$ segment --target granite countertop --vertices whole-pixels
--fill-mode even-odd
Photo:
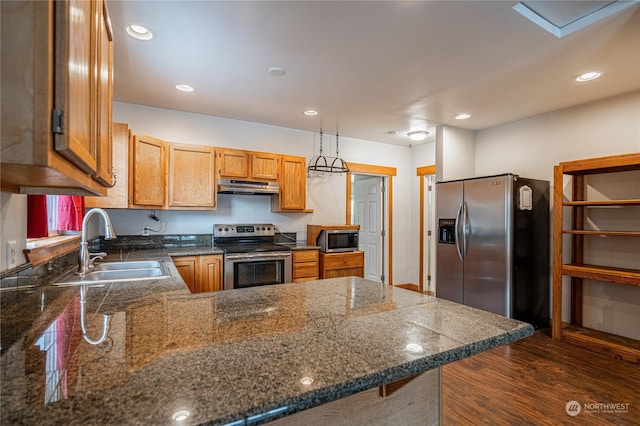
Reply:
[[[531,325],[410,291],[352,277],[197,294],[190,294],[168,256],[187,252],[167,249],[132,251],[127,260],[149,258],[166,260],[171,278],[87,287],[82,304],[79,287],[57,287],[52,285],[0,293],[2,299],[1,328],[2,335],[1,384],[2,424],[176,424],[171,417],[184,409],[191,414],[182,424],[258,424],[377,386],[389,383],[533,334]],[[104,313],[111,317],[106,338],[99,344],[88,343],[102,336]],[[83,304],[86,333],[81,330]],[[115,261],[120,255],[109,255]]]

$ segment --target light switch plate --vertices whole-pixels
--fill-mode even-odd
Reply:
[[[6,244],[6,256],[7,268],[11,268],[15,266],[17,261],[16,256],[16,241],[8,241]]]

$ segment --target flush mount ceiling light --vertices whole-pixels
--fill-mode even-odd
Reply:
[[[412,140],[417,141],[424,140],[430,132],[424,130],[420,130],[418,131],[412,131],[407,133],[407,136]]]
[[[268,70],[268,72],[271,76],[278,77],[284,76],[286,74],[286,70],[280,67],[270,67]]]
[[[153,32],[148,28],[144,26],[136,24],[131,24],[124,28],[128,34],[132,37],[144,41],[151,40],[154,36]]]
[[[578,82],[584,82],[593,80],[598,78],[602,75],[601,74],[602,73],[594,71],[590,72],[584,73],[574,79]]]
[[[307,116],[314,116],[318,115],[318,111],[311,109],[307,110],[306,110],[302,113]]]
[[[455,119],[460,120],[462,120],[470,118],[471,116],[470,114],[462,113],[464,114],[460,114],[456,116],[455,115]]]
[[[195,89],[191,86],[186,84],[178,84],[174,87],[176,87],[176,89],[182,92],[193,92],[194,90]]]

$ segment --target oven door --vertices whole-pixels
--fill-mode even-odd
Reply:
[[[266,285],[278,284],[291,282],[292,272],[292,256],[290,251],[284,252],[244,253],[229,254],[225,255],[225,269],[224,290]]]

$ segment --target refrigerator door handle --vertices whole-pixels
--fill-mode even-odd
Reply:
[[[463,204],[460,205],[456,214],[455,225],[455,242],[458,255],[461,261],[463,258],[463,249],[461,246],[461,241],[463,241],[463,234],[461,234],[461,224],[464,228],[463,220],[462,222],[462,217]]]
[[[468,218],[468,214],[467,203],[464,201],[462,213],[463,229],[463,251],[464,257],[466,257],[468,250],[470,235],[470,224]]]

